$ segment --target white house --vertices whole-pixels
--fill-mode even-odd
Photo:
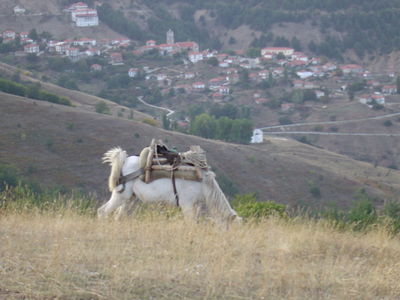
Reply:
[[[382,91],[383,93],[388,95],[392,95],[397,93],[397,86],[395,85],[386,85],[382,87]]]
[[[115,65],[122,65],[123,63],[123,57],[121,53],[116,52],[114,53],[110,53],[110,64]]]
[[[162,73],[156,75],[157,81],[162,81],[167,79],[167,75]]]
[[[385,103],[385,99],[384,95],[380,94],[364,94],[357,97],[359,98],[359,102],[363,104],[371,104],[374,100],[377,104],[384,105]]]
[[[29,33],[27,32],[20,32],[19,35],[21,39],[26,38],[28,38]]]
[[[26,9],[19,5],[18,5],[14,7],[13,10],[15,15],[21,15],[25,14],[26,10]]]
[[[301,61],[305,62],[308,62],[309,60],[308,56],[301,52],[294,52],[291,57],[293,61],[294,60]]]
[[[381,94],[372,94],[371,96],[372,100],[374,100],[377,104],[384,105],[385,103],[385,96]]]
[[[206,87],[204,82],[195,82],[192,84],[192,88],[197,91],[201,91],[205,89],[205,87]]]
[[[172,54],[176,49],[175,44],[161,44],[159,45],[158,46],[159,50],[161,54],[165,55],[168,54]]]
[[[89,48],[91,49],[87,49],[85,52],[86,55],[92,57],[90,56],[100,55],[101,53],[102,52],[98,49],[94,48]]]
[[[149,40],[147,41],[146,42],[146,46],[152,47],[156,46],[156,41],[154,40]]]
[[[24,47],[24,52],[29,53],[39,53],[40,49],[39,51],[39,45],[35,44],[29,44],[25,46]]]
[[[83,38],[81,38],[81,39],[73,41],[73,45],[76,46],[96,46],[97,42],[95,39]]]
[[[277,55],[281,53],[282,54],[285,56],[290,56],[294,53],[294,49],[293,48],[283,47],[266,47],[268,48],[264,48],[261,50],[261,54],[262,56],[271,55]]]
[[[16,32],[12,30],[6,30],[2,32],[2,35],[3,39],[15,39],[16,35]]]
[[[218,90],[218,92],[222,95],[229,95],[230,91],[230,90],[229,86],[220,86]]]
[[[363,72],[363,68],[359,65],[353,64],[346,64],[348,65],[344,65],[340,66],[340,68],[343,72],[343,74],[354,74],[361,73]]]
[[[193,72],[185,72],[184,74],[184,78],[187,79],[191,79],[195,77],[195,73]]]
[[[92,64],[90,68],[92,72],[93,71],[100,71],[102,70],[102,66],[98,64]]]
[[[97,11],[94,12],[89,12],[76,14],[76,26],[79,27],[84,27],[97,26],[99,25],[99,21],[97,13]]]
[[[67,8],[67,10],[73,12],[71,11],[86,9],[88,8],[88,5],[86,3],[80,2],[76,2],[78,3],[74,3]]]
[[[191,52],[188,54],[188,58],[192,63],[196,63],[203,60],[203,54],[200,52]]]
[[[34,43],[34,40],[30,38],[21,38],[20,42],[22,45]]]
[[[263,141],[263,131],[260,129],[254,129],[253,132],[253,134],[251,138],[251,143],[262,143]]]
[[[128,72],[128,76],[132,78],[136,77],[139,71],[139,69],[137,68],[130,68]]]
[[[66,49],[69,48],[69,44],[64,42],[60,42],[55,45],[55,50],[56,52],[61,54],[65,53]]]
[[[180,51],[184,51],[186,50],[196,52],[200,51],[199,50],[199,46],[198,44],[194,42],[189,41],[187,42],[178,42],[174,44],[176,48]]]
[[[79,49],[77,48],[69,47],[67,48],[66,48],[65,52],[66,56],[71,57],[77,57],[79,54]]]
[[[316,97],[319,99],[325,96],[325,92],[320,90],[316,90],[315,93]]]
[[[312,76],[313,76],[313,72],[305,70],[302,70],[295,73],[302,79],[308,78]]]
[[[265,80],[268,79],[270,71],[269,73],[269,70],[262,70],[258,72],[258,76],[259,75],[261,79]]]

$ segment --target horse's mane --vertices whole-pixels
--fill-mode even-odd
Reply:
[[[104,163],[108,163],[111,167],[111,171],[108,182],[109,188],[109,189],[112,193],[113,190],[116,186],[121,174],[122,167],[127,157],[127,153],[119,147],[116,147],[111,149],[104,154],[102,159]]]
[[[207,207],[211,214],[218,214],[224,218],[228,219],[234,216],[237,216],[236,212],[230,207],[228,200],[219,186],[215,178],[215,173],[211,171],[206,171],[203,175],[203,189],[205,200]]]

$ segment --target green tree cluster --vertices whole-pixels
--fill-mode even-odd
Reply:
[[[17,83],[5,78],[0,78],[0,91],[16,95],[25,97],[25,96],[33,99],[42,100],[53,103],[70,106],[72,105],[70,100],[68,98],[50,93],[44,90],[40,89],[40,86],[36,84],[29,84],[25,85]]]
[[[246,220],[258,220],[266,218],[272,216],[282,217],[286,217],[286,209],[285,205],[276,203],[271,201],[265,202],[257,201],[256,193],[249,193],[251,194],[236,195],[232,203],[233,208],[235,209],[239,216],[240,216]]]
[[[251,121],[247,119],[231,119],[227,117],[222,117],[217,119],[205,113],[202,113],[194,118],[194,119],[191,123],[190,131],[192,134],[211,139],[218,139],[230,142],[245,143],[243,144],[249,143],[252,134],[253,126]]]

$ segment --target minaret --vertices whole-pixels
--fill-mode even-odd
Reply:
[[[166,34],[166,43],[168,44],[172,44],[176,43],[174,41],[174,32],[170,29],[169,29]]]

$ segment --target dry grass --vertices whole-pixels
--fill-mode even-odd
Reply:
[[[400,242],[398,237],[392,238],[382,230],[361,234],[338,232],[323,224],[316,224],[310,221],[285,222],[277,220],[270,220],[256,224],[244,224],[226,231],[204,224],[189,224],[177,217],[168,220],[164,217],[153,216],[116,222],[112,221],[100,221],[91,217],[72,214],[54,215],[29,215],[11,213],[0,216],[0,299],[236,299],[400,299]]]

